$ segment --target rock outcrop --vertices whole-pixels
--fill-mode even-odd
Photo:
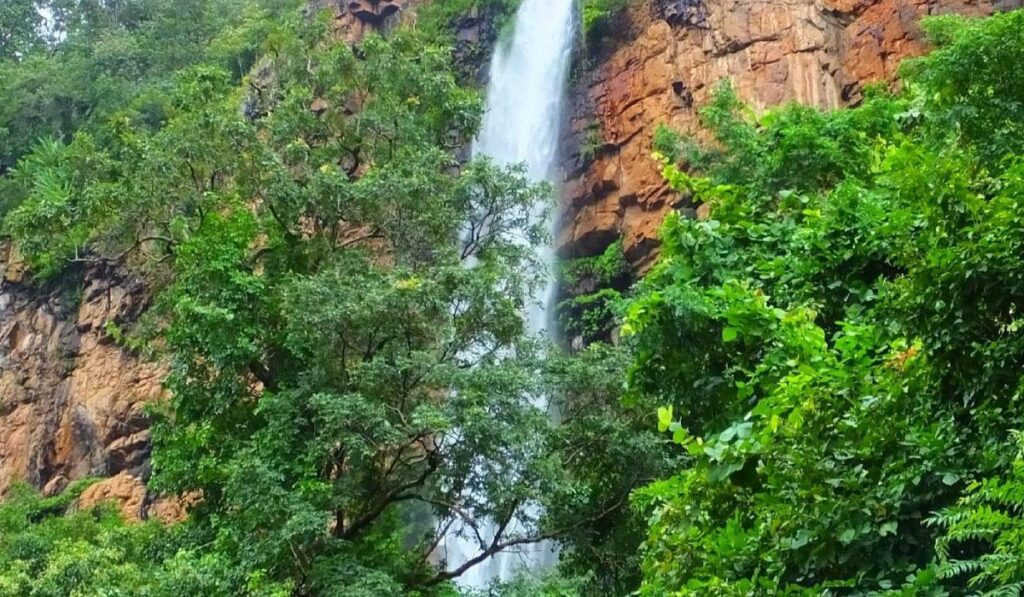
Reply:
[[[388,30],[400,21],[404,14],[408,14],[406,9],[420,0],[311,0],[308,4],[307,10],[311,15],[326,9],[331,10],[334,15],[332,26],[339,38],[348,43],[353,43],[375,31]]]
[[[740,96],[758,110],[792,100],[829,109],[858,102],[865,83],[894,80],[900,60],[925,50],[918,22],[923,15],[953,12],[978,16],[1019,6],[1021,0],[1010,0],[995,4],[989,0],[646,0],[636,2],[618,24],[622,35],[603,41],[609,49],[588,48],[597,63],[575,83],[570,138],[571,155],[566,164],[566,210],[558,250],[563,257],[594,256],[620,236],[628,259],[640,273],[650,266],[656,253],[658,228],[670,208],[688,208],[686,199],[666,188],[650,155],[653,132],[661,122],[679,130],[694,130],[698,111],[721,79],[730,77]]]
[[[62,491],[69,482],[86,477],[115,475],[123,472],[144,477],[147,471],[150,446],[145,404],[162,396],[163,370],[118,347],[108,332],[108,325],[134,321],[149,302],[144,282],[114,268],[98,265],[68,274],[63,282],[45,290],[30,285],[10,245],[0,246],[0,496],[16,481],[25,481],[52,494]]]
[[[130,521],[137,521],[154,519],[166,523],[173,523],[182,521],[187,517],[187,508],[192,500],[156,498],[147,488],[142,479],[127,472],[123,472],[98,482],[88,487],[79,497],[75,504],[78,509],[88,509],[104,503],[116,503],[124,518]]]

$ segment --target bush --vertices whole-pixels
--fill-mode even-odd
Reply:
[[[635,504],[651,517],[644,553],[644,595],[885,593],[906,587],[907,594],[960,594],[967,585],[1007,591],[1019,582],[1015,476],[1003,481],[1017,446],[1006,439],[1020,426],[1024,360],[1019,314],[1024,307],[1024,169],[1015,132],[1024,124],[1018,64],[1024,12],[977,21],[946,18],[927,24],[941,47],[909,68],[905,91],[895,96],[875,92],[858,108],[828,113],[790,105],[757,117],[725,85],[702,115],[716,141],[696,152],[665,131],[657,135],[669,184],[711,207],[708,222],[670,216],[662,229],[663,255],[628,305],[623,331],[634,357],[628,380],[631,397],[660,402],[659,424],[689,460],[679,472],[634,494]],[[969,557],[943,561],[953,544]],[[925,523],[935,511],[948,507],[938,525]]]

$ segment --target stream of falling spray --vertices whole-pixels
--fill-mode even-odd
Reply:
[[[566,88],[575,31],[575,0],[523,0],[516,17],[513,38],[498,46],[491,62],[486,111],[473,153],[490,156],[498,165],[526,164],[529,176],[536,182],[550,180],[556,169],[559,141],[566,98]],[[509,578],[522,568],[537,569],[550,565],[555,557],[553,545],[541,544],[513,553],[500,553],[468,571],[459,581],[462,586],[480,588],[495,580]],[[553,290],[554,280],[552,269],[554,255],[550,247],[543,247],[538,255],[549,269],[548,284],[532,300],[527,316],[530,333],[549,334],[549,320],[544,308]],[[456,568],[478,553],[480,548],[474,541],[450,535],[445,542],[449,568]],[[547,404],[536,404],[540,408],[546,408]]]

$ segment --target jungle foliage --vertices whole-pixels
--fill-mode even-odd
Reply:
[[[1021,425],[1024,353],[1019,320],[1024,294],[1024,177],[1019,136],[1023,80],[1014,65],[1024,58],[1024,12],[978,20],[944,17],[926,22],[937,50],[905,66],[905,90],[895,96],[876,89],[858,108],[828,113],[793,105],[755,117],[726,84],[702,115],[717,141],[706,148],[662,131],[658,136],[668,182],[711,206],[707,222],[671,216],[663,229],[664,251],[661,261],[640,285],[623,324],[633,360],[628,376],[631,395],[658,398],[660,427],[688,454],[687,464],[676,474],[634,493],[634,502],[650,516],[645,546],[643,595],[961,594],[983,589],[1014,595],[1024,578],[1015,549],[1020,518],[1015,432]]]
[[[477,90],[459,85],[450,50],[428,26],[404,27],[385,38],[371,35],[355,47],[335,42],[328,18],[292,11],[238,13],[201,47],[253,48],[240,77],[234,63],[200,53],[188,64],[173,63],[139,102],[138,88],[103,96],[117,109],[91,112],[60,135],[36,143],[4,179],[4,232],[16,242],[38,281],[59,276],[70,264],[127,267],[150,278],[155,304],[134,329],[109,329],[114,336],[167,362],[169,401],[153,406],[153,491],[202,497],[174,533],[182,542],[152,552],[142,573],[161,577],[185,565],[195,577],[154,579],[154,595],[170,586],[180,594],[369,595],[451,593],[452,580],[493,553],[569,534],[593,517],[624,510],[633,477],[587,494],[588,478],[574,480],[567,468],[589,438],[573,427],[556,428],[534,397],[576,371],[542,359],[547,347],[526,333],[521,314],[543,276],[532,248],[548,236],[534,206],[550,202],[550,188],[527,181],[521,169],[459,158],[478,127],[483,104]],[[91,50],[109,36],[92,24],[113,21],[118,32],[131,30],[125,15],[148,4],[76,4],[59,19],[88,24],[35,56],[16,56],[3,66],[19,73],[28,60],[60,60],[72,40]],[[70,556],[56,548],[11,555],[12,570],[41,570]],[[62,114],[46,111],[41,125],[20,112],[2,121],[45,135]],[[90,518],[54,508],[38,520],[40,532]],[[114,525],[106,513],[98,513],[113,545],[144,530]],[[445,537],[464,536],[471,552],[449,563]],[[140,592],[126,571],[124,585],[109,581],[110,594]],[[53,592],[73,593],[77,576],[59,576]],[[108,557],[136,562],[136,552],[113,552]],[[108,546],[103,534],[80,551]],[[591,401],[611,399],[571,388]]]
[[[287,3],[252,0],[60,0],[45,25],[35,2],[13,0],[0,9],[0,211],[4,241],[16,242],[38,283],[100,264],[147,276],[154,302],[142,320],[106,329],[113,339],[167,364],[169,400],[152,408],[152,492],[192,496],[187,521],[128,524],[109,505],[82,511],[75,502],[85,483],[50,498],[16,486],[0,506],[0,595],[423,596],[470,594],[453,581],[492,553],[553,539],[562,551],[557,569],[488,588],[486,595],[919,595],[1018,594],[1024,582],[1024,471],[1020,441],[1024,356],[1024,105],[1024,12],[973,20],[945,16],[926,22],[935,51],[905,65],[902,91],[872,90],[858,107],[828,113],[794,105],[755,115],[726,83],[702,113],[710,144],[660,128],[654,142],[669,184],[709,207],[709,218],[668,217],[660,260],[636,285],[619,242],[600,255],[561,265],[566,352],[528,334],[521,313],[545,275],[532,247],[548,241],[546,227],[528,214],[551,201],[551,189],[464,151],[479,126],[483,102],[460,66],[449,29],[474,9],[510,15],[515,1],[433,2],[409,25],[351,46],[337,42],[329,19]],[[461,533],[474,553],[449,563],[444,538]],[[610,14],[620,3],[587,3]],[[559,424],[537,402],[548,398]]]

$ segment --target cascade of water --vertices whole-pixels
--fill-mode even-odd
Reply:
[[[499,45],[492,59],[487,97],[487,108],[474,152],[488,156],[501,165],[525,163],[530,177],[537,181],[547,180],[553,174],[558,156],[558,149],[575,28],[575,0],[524,0],[516,16],[514,34],[509,43]],[[529,312],[531,332],[545,332],[548,324],[542,307],[535,307]],[[552,289],[553,279],[542,296],[536,297],[535,305],[542,305]],[[544,248],[541,256],[550,267],[553,257],[549,248]]]
[[[555,170],[566,95],[566,86],[575,31],[575,0],[523,0],[515,20],[513,38],[498,46],[492,59],[486,111],[473,153],[490,156],[498,165],[526,164],[529,176],[536,182],[549,180]],[[500,553],[470,570],[459,580],[460,584],[470,587],[484,587],[494,579],[507,579],[520,568],[540,568],[551,562],[554,553],[551,545],[542,544],[514,553]],[[544,247],[538,256],[549,268],[548,284],[532,301],[527,315],[530,331],[537,334],[548,334],[548,319],[544,307],[553,290],[554,277],[551,273],[554,256],[550,247]],[[456,568],[478,552],[478,544],[453,536],[445,541],[449,568]]]

